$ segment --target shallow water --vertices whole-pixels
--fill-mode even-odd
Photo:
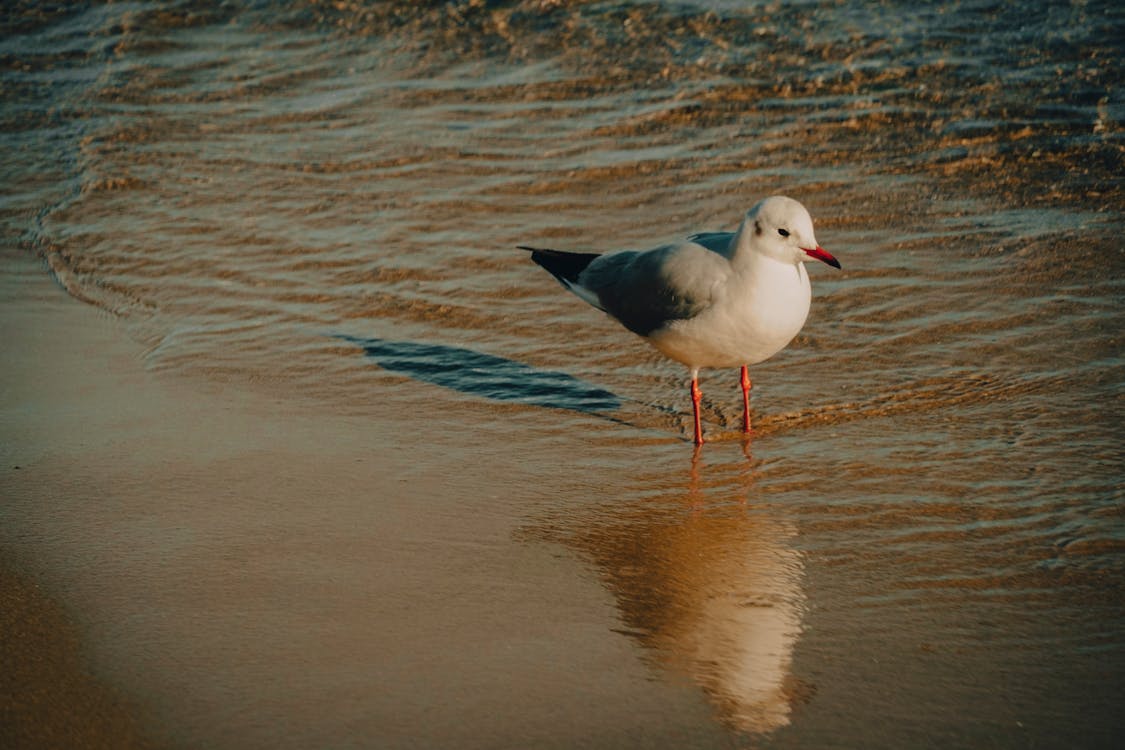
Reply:
[[[1123,727],[1113,707],[1124,680],[1122,453],[1125,103],[1121,83],[1125,11],[1108,1],[1026,7],[980,2],[950,4],[539,2],[437,3],[258,3],[234,10],[187,2],[72,5],[52,15],[28,3],[10,10],[0,52],[3,65],[4,228],[74,296],[116,316],[146,348],[144,366],[157,373],[252,391],[333,417],[378,419],[385,409],[418,410],[421,436],[442,428],[425,403],[441,403],[441,420],[468,434],[502,435],[563,457],[558,474],[525,476],[543,502],[509,505],[515,545],[561,545],[612,595],[624,637],[657,674],[685,675],[710,704],[722,736],[778,745],[923,742],[1108,746]],[[685,372],[556,285],[516,244],[594,251],[653,246],[697,230],[733,228],[749,205],[776,191],[801,199],[844,271],[815,267],[810,321],[791,347],[753,370],[755,437],[741,441],[737,372],[704,373],[705,430],[713,440],[693,462]],[[494,450],[467,440],[459,460],[495,460]],[[497,493],[524,496],[497,477]]]

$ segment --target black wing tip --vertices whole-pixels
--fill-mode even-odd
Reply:
[[[592,261],[599,257],[599,254],[587,253],[578,253],[526,246],[521,245],[517,248],[532,252],[531,260],[545,269],[561,281],[575,283],[579,276]]]
[[[582,256],[584,254],[547,248],[535,247],[523,245],[516,245],[517,249],[519,249],[530,252],[534,254],[538,254],[555,257]]]

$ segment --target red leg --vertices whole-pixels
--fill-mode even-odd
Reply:
[[[744,410],[743,431],[747,433],[751,432],[750,403],[750,391],[752,386],[748,373],[747,366],[743,365],[741,368],[741,386],[743,394]]]
[[[701,424],[700,412],[701,392],[698,385],[696,374],[693,372],[691,382],[691,396],[693,404],[694,422],[694,443],[698,446],[703,444],[703,440]]]

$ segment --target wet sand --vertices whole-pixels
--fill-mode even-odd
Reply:
[[[0,559],[0,697],[0,746],[7,748],[145,748],[153,745],[140,734],[133,715],[134,708],[124,703],[121,697],[92,676],[84,662],[80,635],[66,612],[30,579],[17,574],[12,561]]]
[[[620,627],[610,599],[579,562],[549,543],[521,541],[519,509],[538,495],[527,476],[558,460],[542,450],[511,453],[491,427],[481,431],[497,444],[486,468],[476,463],[482,452],[451,446],[483,436],[424,427],[425,414],[386,414],[383,420],[320,418],[313,408],[148,373],[141,366],[142,349],[108,316],[69,298],[28,261],[18,261],[3,273],[3,504],[0,545],[6,554],[4,642],[16,667],[3,711],[14,718],[14,746],[81,745],[219,747],[337,746],[360,739],[382,746],[572,746],[678,738],[686,745],[712,746],[723,734],[704,698],[683,678],[660,676],[614,628]],[[339,523],[338,514],[353,514],[354,524]]]
[[[94,673],[87,648],[88,634],[78,627],[73,613],[43,581],[43,570],[32,557],[12,553],[20,547],[13,517],[20,503],[48,504],[55,498],[45,489],[35,490],[36,480],[24,483],[24,472],[44,470],[41,452],[68,442],[56,431],[68,421],[80,393],[97,396],[107,384],[82,383],[85,366],[74,357],[62,359],[63,371],[43,366],[56,351],[68,349],[71,326],[80,321],[74,332],[93,334],[92,345],[109,344],[108,356],[112,358],[116,342],[97,315],[61,295],[30,259],[4,263],[1,324],[5,343],[3,362],[3,498],[0,561],[0,746],[7,748],[141,748],[154,746],[137,726],[136,707]]]
[[[371,388],[374,404],[391,389],[398,394],[376,418],[322,413],[316,401],[266,383],[257,391],[143,368],[143,351],[119,320],[70,298],[31,260],[5,262],[0,307],[4,338],[0,540],[17,609],[3,627],[20,670],[3,711],[16,717],[13,745],[48,746],[69,731],[87,744],[233,748],[371,745],[386,747],[900,746],[940,741],[955,745],[1111,747],[1120,727],[1112,686],[1122,683],[1110,636],[1120,619],[1119,587],[1104,546],[999,544],[995,530],[1021,521],[981,523],[959,505],[906,499],[873,507],[832,499],[847,463],[811,453],[810,430],[773,431],[751,446],[732,438],[710,443],[698,458],[681,438],[591,415],[568,413],[561,429],[552,410],[503,405],[418,382]],[[837,423],[831,435],[871,441],[886,425],[876,418]],[[926,555],[888,553],[886,540],[933,535]],[[817,471],[783,472],[785,455],[807,456]],[[1006,570],[1000,584],[985,571]]]

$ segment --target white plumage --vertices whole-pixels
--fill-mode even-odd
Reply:
[[[665,355],[689,367],[697,446],[703,442],[699,413],[698,371],[705,367],[741,367],[744,402],[744,429],[749,432],[749,380],[745,366],[766,360],[786,346],[801,329],[807,317],[811,299],[810,281],[803,262],[811,257],[839,268],[839,262],[816,242],[810,215],[801,203],[781,195],[765,199],[748,211],[736,233],[714,232],[695,234],[682,242],[645,251],[624,251],[601,255],[522,247],[532,252],[532,258],[580,298],[611,315],[630,330],[642,336]]]

